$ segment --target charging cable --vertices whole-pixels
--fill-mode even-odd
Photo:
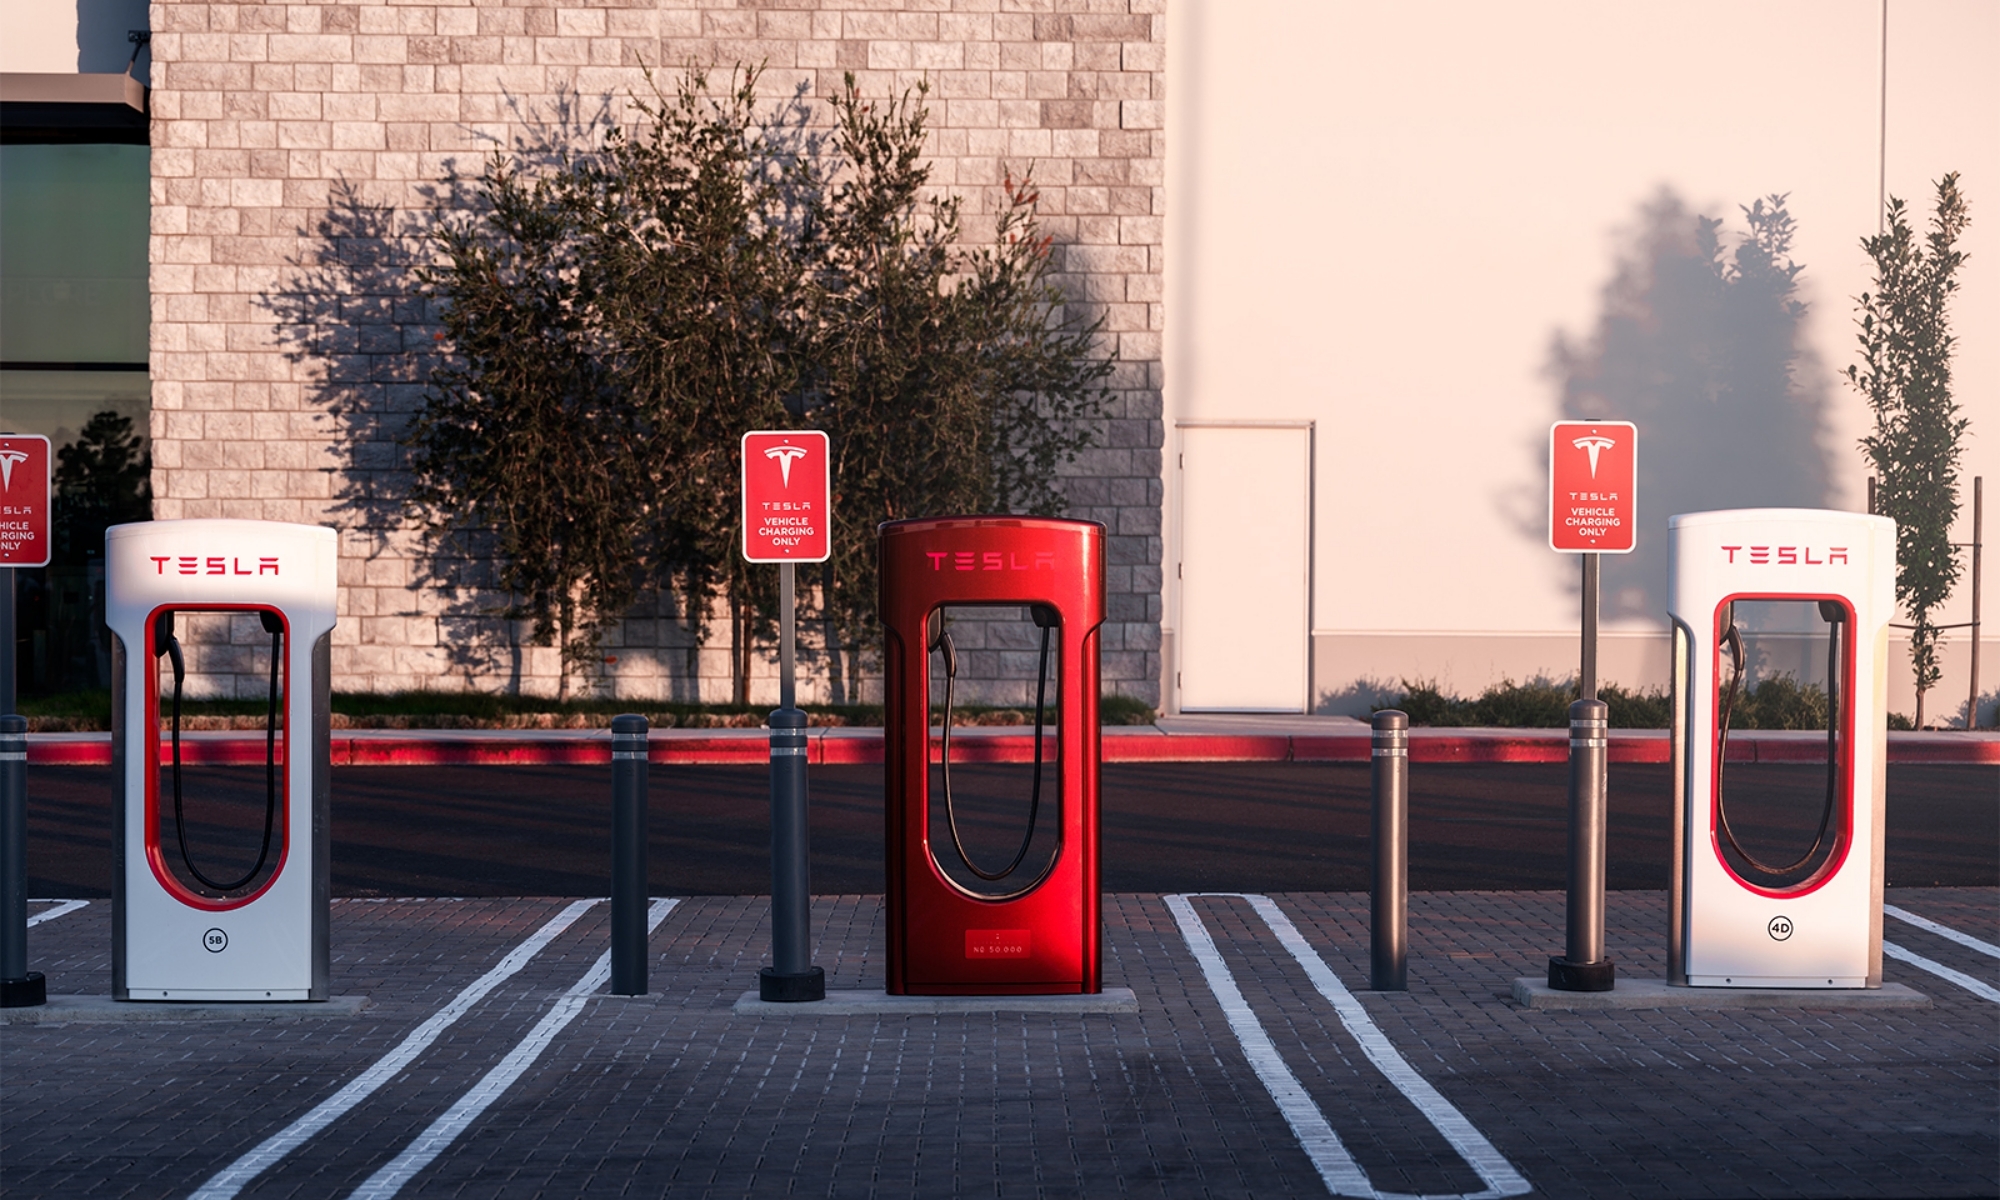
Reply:
[[[1746,658],[1741,632],[1734,620],[1733,602],[1726,613],[1728,628],[1721,642],[1732,661],[1732,673],[1720,707],[1716,778],[1716,806],[1719,828],[1730,847],[1755,870],[1773,877],[1788,875],[1809,863],[1825,844],[1835,806],[1839,769],[1839,730],[1841,715],[1845,610],[1837,601],[1819,601],[1820,616],[1830,625],[1827,672],[1828,719],[1827,774],[1824,804],[1815,839],[1805,853],[1788,865],[1767,864],[1747,850],[1737,838],[1730,824],[1723,784],[1731,717],[1742,686]]]
[[[277,727],[280,669],[283,645],[283,623],[277,615],[267,610],[259,612],[264,630],[272,635],[271,669],[267,723],[267,801],[262,842],[256,863],[238,880],[221,883],[210,878],[194,863],[187,838],[182,781],[182,697],[185,673],[184,654],[174,632],[173,611],[161,612],[155,624],[155,654],[169,656],[174,680],[171,714],[171,775],[177,838],[183,861],[196,881],[219,893],[233,892],[251,882],[264,867],[271,847],[277,803],[277,776],[275,762],[275,736]]]
[[[935,617],[937,633],[930,639],[929,652],[942,651],[945,670],[945,689],[942,744],[942,783],[949,833],[958,858],[978,878],[992,883],[1009,878],[1021,867],[1029,851],[1038,821],[1043,778],[1045,709],[1051,635],[1060,617],[1051,605],[1031,604],[1030,612],[1041,633],[1034,729],[1034,770],[1027,826],[1016,854],[1005,868],[991,873],[975,863],[965,847],[956,820],[950,768],[950,743],[954,702],[953,694],[957,665],[955,647],[940,613]]]

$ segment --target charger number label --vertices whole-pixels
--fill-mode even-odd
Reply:
[[[969,960],[976,960],[1031,957],[1031,931],[1027,929],[968,929],[965,934],[965,957]]]

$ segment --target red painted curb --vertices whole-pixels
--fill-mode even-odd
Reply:
[[[331,738],[330,757],[334,766],[537,765],[608,765],[609,732],[590,730],[551,734],[343,733]],[[1311,735],[1167,733],[1152,727],[1112,727],[1102,731],[1102,761],[1109,763],[1290,762],[1368,763],[1372,744],[1368,732]],[[1412,729],[1409,757],[1419,764],[1553,764],[1567,761],[1567,730],[1442,730]],[[768,761],[764,731],[668,731],[652,734],[649,760],[664,765],[751,765]],[[1892,764],[1967,765],[2000,764],[2000,733],[1890,733],[1887,760]],[[1824,762],[1824,736],[1775,732],[1740,732],[1730,736],[1729,762],[1806,763]],[[884,760],[884,741],[879,729],[809,729],[809,763],[831,765],[876,764]],[[28,734],[31,766],[109,766],[110,734]],[[205,765],[262,764],[265,740],[256,733],[205,733],[183,737],[183,762]],[[954,763],[1025,763],[1033,760],[1032,734],[981,732],[954,735]],[[1615,764],[1665,764],[1671,749],[1665,731],[1632,730],[1611,732],[1608,758]]]
[[[1136,734],[1115,734],[1107,730],[1101,740],[1101,761],[1126,763],[1165,762],[1289,761],[1292,757],[1292,739],[1284,735],[1240,734],[1162,734],[1152,730]],[[1363,757],[1367,754],[1364,740]]]

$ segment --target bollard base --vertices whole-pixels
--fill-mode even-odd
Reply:
[[[815,966],[800,974],[780,974],[773,968],[761,968],[759,974],[759,998],[764,1002],[791,1003],[822,1001],[826,995],[824,969]]]
[[[1609,992],[1615,989],[1615,964],[1608,958],[1596,963],[1574,963],[1563,956],[1550,958],[1547,979],[1549,988],[1559,991],[1578,992]]]
[[[46,981],[42,972],[29,972],[21,979],[0,981],[0,1008],[16,1008],[46,1005]]]

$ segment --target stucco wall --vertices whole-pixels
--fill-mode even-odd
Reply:
[[[391,517],[398,452],[392,437],[421,394],[421,352],[432,340],[422,311],[407,299],[408,232],[429,185],[554,116],[564,95],[621,108],[649,65],[764,63],[763,95],[782,98],[796,83],[821,98],[851,69],[865,95],[885,96],[930,80],[934,183],[964,194],[974,231],[986,226],[1005,172],[1033,169],[1069,293],[1106,315],[1107,345],[1119,358],[1117,407],[1100,444],[1072,468],[1072,513],[1111,527],[1111,616],[1104,643],[1106,690],[1158,698],[1161,288],[1164,24],[1158,0],[1104,0],[1092,4],[758,3],[645,3],[588,5],[156,3],[153,7],[153,436],[157,517],[230,516],[327,523],[341,527],[342,599],[334,653],[335,687],[370,691],[442,686],[556,691],[556,655],[426,584],[416,540]],[[727,648],[711,643],[688,679],[685,631],[670,613],[642,610],[608,641],[602,684],[624,696],[725,696]]]
[[[1919,231],[1929,221],[1935,179],[1956,170],[1973,209],[1955,315],[1955,394],[1970,422],[1956,541],[1971,541],[1971,477],[2000,480],[2000,149],[2000,7],[1985,0],[1689,0],[1666,6],[1559,0],[1500,5],[1453,0],[1177,0],[1170,7],[1167,395],[1169,461],[1182,421],[1314,422],[1312,617],[1314,704],[1338,712],[1380,676],[1439,677],[1471,695],[1497,679],[1576,670],[1577,564],[1546,546],[1546,433],[1565,396],[1589,392],[1564,359],[1598,357],[1604,375],[1636,378],[1590,416],[1641,421],[1640,461],[1672,472],[1677,486],[1638,490],[1640,552],[1605,566],[1605,625],[1621,635],[1603,665],[1627,686],[1663,685],[1660,654],[1634,650],[1664,626],[1665,525],[1674,511],[1795,504],[1861,509],[1869,470],[1855,443],[1872,423],[1865,401],[1837,374],[1855,360],[1855,296],[1871,287],[1872,268],[1858,242],[1877,231],[1878,186],[1908,201]],[[1662,196],[1678,198],[1677,230],[1692,242],[1697,214],[1722,220],[1725,251],[1744,235],[1742,207],[1775,193],[1787,196],[1804,312],[1790,381],[1798,406],[1824,418],[1818,438],[1755,437],[1796,428],[1722,412],[1701,435],[1674,440],[1646,413],[1619,409],[1661,364],[1677,369],[1709,348],[1659,341],[1621,359],[1597,335],[1616,316],[1668,326],[1692,309],[1633,304]],[[1189,645],[1176,574],[1176,473],[1168,471],[1167,644]],[[1714,398],[1672,382],[1657,388],[1690,413],[1672,432],[1697,430]],[[1962,705],[1968,680],[1960,630],[1940,695]],[[1939,613],[1945,624],[1970,620],[1969,581]],[[1912,711],[1908,672],[1898,665],[1891,704]],[[1813,472],[1828,485],[1815,491],[1786,484]],[[1765,417],[1784,403],[1756,396]]]

